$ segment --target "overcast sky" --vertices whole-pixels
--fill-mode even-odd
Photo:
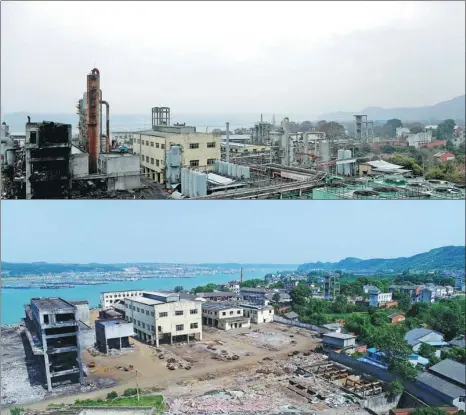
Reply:
[[[336,202],[320,201],[303,202],[283,201],[191,201],[175,202],[145,201],[2,201],[1,228],[1,257],[3,261],[14,262],[42,261],[49,262],[107,263],[124,262],[178,262],[185,263],[222,262],[292,264],[315,261],[337,261],[346,257],[372,258],[377,257],[386,258],[412,255],[447,245],[465,245],[465,204],[457,201],[426,202],[422,201],[340,201]]]
[[[295,113],[313,116],[330,111],[354,111],[370,106],[392,107],[431,105],[465,93],[465,2],[333,2],[278,2],[193,2],[137,2],[55,1],[51,2],[1,1],[1,99],[3,112],[27,111],[73,113],[75,103],[85,90],[87,73],[95,66],[100,70],[104,98],[110,102],[113,113],[145,113],[154,105],[169,106],[178,113]]]

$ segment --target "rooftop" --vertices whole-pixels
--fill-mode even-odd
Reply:
[[[295,312],[289,312],[284,314],[284,317],[290,319],[298,318],[300,316]]]
[[[101,292],[101,294],[108,294],[115,293],[132,292],[141,292],[144,290],[140,289],[132,289],[130,290],[125,290],[111,291]]]
[[[110,320],[100,320],[96,321],[96,324],[101,324],[108,327],[109,326],[123,325],[127,324],[131,324],[131,325],[133,324],[126,321],[127,320],[119,319],[112,319]]]
[[[421,373],[416,377],[416,381],[424,384],[431,388],[440,392],[445,395],[455,399],[463,395],[464,395],[464,387],[461,387],[438,376],[437,376],[429,370]]]
[[[338,333],[327,333],[322,335],[324,336],[322,337],[328,337],[338,339],[348,340],[349,339],[355,339],[356,337],[356,336],[348,334]]]
[[[248,292],[267,293],[265,292],[269,291],[265,288],[256,288],[243,287],[242,286],[241,291]]]
[[[137,297],[129,298],[128,301],[132,301],[143,304],[152,306],[155,305],[161,304],[165,304],[165,302],[161,301],[155,300],[141,296],[135,296]]]
[[[211,310],[222,310],[234,308],[240,308],[238,305],[234,304],[219,303],[209,302],[205,302],[203,303],[202,304],[202,309]]]
[[[466,365],[463,364],[450,359],[446,359],[429,368],[429,371],[437,375],[440,375],[464,386],[466,385]]]
[[[37,305],[37,308],[45,310],[60,309],[65,309],[74,310],[74,306],[68,302],[60,298],[56,297],[42,297],[40,298],[31,298],[31,304]]]
[[[240,306],[246,308],[250,309],[263,310],[268,310],[273,309],[273,307],[268,305],[263,305],[245,304],[240,304]]]
[[[199,293],[195,296],[200,297],[237,297],[237,294],[233,292],[222,292],[218,291],[220,292],[213,292]]]
[[[404,338],[408,343],[410,346],[414,346],[420,343],[421,343],[422,338],[430,334],[434,333],[440,335],[443,339],[443,334],[437,332],[433,330],[424,328],[416,328],[407,332]]]

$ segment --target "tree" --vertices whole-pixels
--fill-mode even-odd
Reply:
[[[442,122],[443,123],[438,124],[436,132],[437,136],[437,139],[447,139],[447,140],[451,138],[453,134],[455,125],[456,124],[454,120],[452,119],[448,119]]]
[[[402,383],[398,380],[395,380],[391,382],[388,388],[388,396],[395,396],[400,395],[403,393],[404,387]]]
[[[343,314],[347,312],[347,306],[348,304],[346,296],[342,295],[338,295],[333,302],[331,306],[331,308],[334,313]]]
[[[321,126],[319,130],[320,131],[324,132],[329,140],[335,140],[344,139],[345,137],[345,131],[344,126],[336,122],[332,121],[329,122],[322,125]]]
[[[274,294],[272,298],[272,301],[276,303],[279,303],[280,301],[280,292],[279,294],[278,292]]]
[[[424,126],[421,124],[415,124],[410,128],[410,132],[413,134],[416,134],[425,131]]]
[[[255,288],[265,285],[265,280],[261,279],[250,279],[245,281],[244,280],[241,284],[240,282],[240,287]]]
[[[454,360],[460,363],[466,364],[466,348],[458,347],[453,347],[452,349],[443,351],[441,353],[441,359],[449,359]]]
[[[308,298],[311,297],[312,293],[310,289],[310,288],[303,284],[297,284],[299,285],[291,289],[290,296],[292,300],[292,305],[293,307],[298,306],[304,306],[306,303]]]
[[[410,170],[412,170],[413,174],[418,176],[423,174],[423,170],[422,168],[414,158],[402,156],[403,155],[396,155],[396,156],[389,159],[388,161],[391,163],[395,164],[400,165]]]
[[[464,299],[459,299],[443,301],[432,305],[429,310],[429,315],[426,322],[431,326],[431,328],[444,334],[447,341],[451,340],[465,331],[465,307]]]
[[[400,375],[404,379],[412,381],[416,378],[418,372],[415,366],[409,362],[409,360],[405,358],[401,359],[397,359],[393,360],[389,366],[389,370]]]
[[[376,348],[384,354],[386,363],[391,365],[396,361],[406,359],[411,352],[411,348],[405,340],[404,341],[405,328],[400,325],[392,327],[388,330],[383,327],[377,328],[372,339],[371,345]]]
[[[401,292],[396,295],[395,299],[398,303],[401,310],[405,312],[409,310],[411,306],[411,299],[408,293],[404,292]]]
[[[116,391],[113,391],[107,394],[107,400],[112,400],[118,397],[118,395]]]
[[[376,312],[370,316],[371,325],[372,324],[375,326],[383,326],[388,324],[388,318],[386,314],[382,312]]]
[[[406,316],[409,317],[421,317],[421,318],[426,315],[427,315],[429,307],[426,303],[421,302],[417,302],[419,303],[416,303],[407,311]]]
[[[184,291],[184,290],[183,286],[177,286],[174,288],[174,292],[179,293],[183,291]]]
[[[278,282],[270,284],[269,287],[271,289],[283,289],[284,287],[284,282],[282,281],[278,281]]]
[[[214,292],[217,287],[216,284],[210,283],[205,286],[200,286],[196,287],[191,291],[195,294],[205,292]]]
[[[323,120],[319,121],[318,121],[316,125],[317,132],[318,131],[322,131],[321,128],[324,124],[327,124],[327,121]]]
[[[403,123],[398,119],[391,119],[387,121],[384,126],[385,127],[384,130],[388,132],[390,137],[395,137],[396,135],[396,129],[403,126]]]
[[[424,407],[420,408],[417,408],[412,411],[409,412],[409,415],[448,415],[448,412],[444,411],[442,408],[436,407]]]

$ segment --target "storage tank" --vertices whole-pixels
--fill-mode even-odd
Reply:
[[[345,164],[344,165],[344,175],[348,175],[347,176],[351,175],[351,164],[349,163]],[[352,155],[352,152],[349,150],[344,150],[344,158],[347,159],[351,159]]]
[[[330,159],[330,148],[329,141],[325,140],[321,140],[320,143],[320,151],[319,151],[321,159],[321,162],[328,162]]]

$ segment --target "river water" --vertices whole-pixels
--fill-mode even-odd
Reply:
[[[1,293],[1,326],[19,323],[24,316],[24,305],[28,303],[31,298],[38,297],[51,297],[56,296],[61,297],[66,300],[87,300],[90,307],[97,307],[100,300],[100,293],[104,291],[129,290],[135,290],[139,289],[148,290],[170,290],[177,286],[183,286],[184,289],[191,289],[197,286],[205,285],[209,283],[223,284],[235,279],[239,279],[239,275],[218,273],[214,275],[208,274],[209,275],[200,274],[192,278],[157,278],[134,281],[109,282],[103,285],[78,285],[73,288],[53,289],[3,289]],[[256,270],[251,270],[244,274],[243,279],[263,278],[266,274],[272,271],[260,269]]]

